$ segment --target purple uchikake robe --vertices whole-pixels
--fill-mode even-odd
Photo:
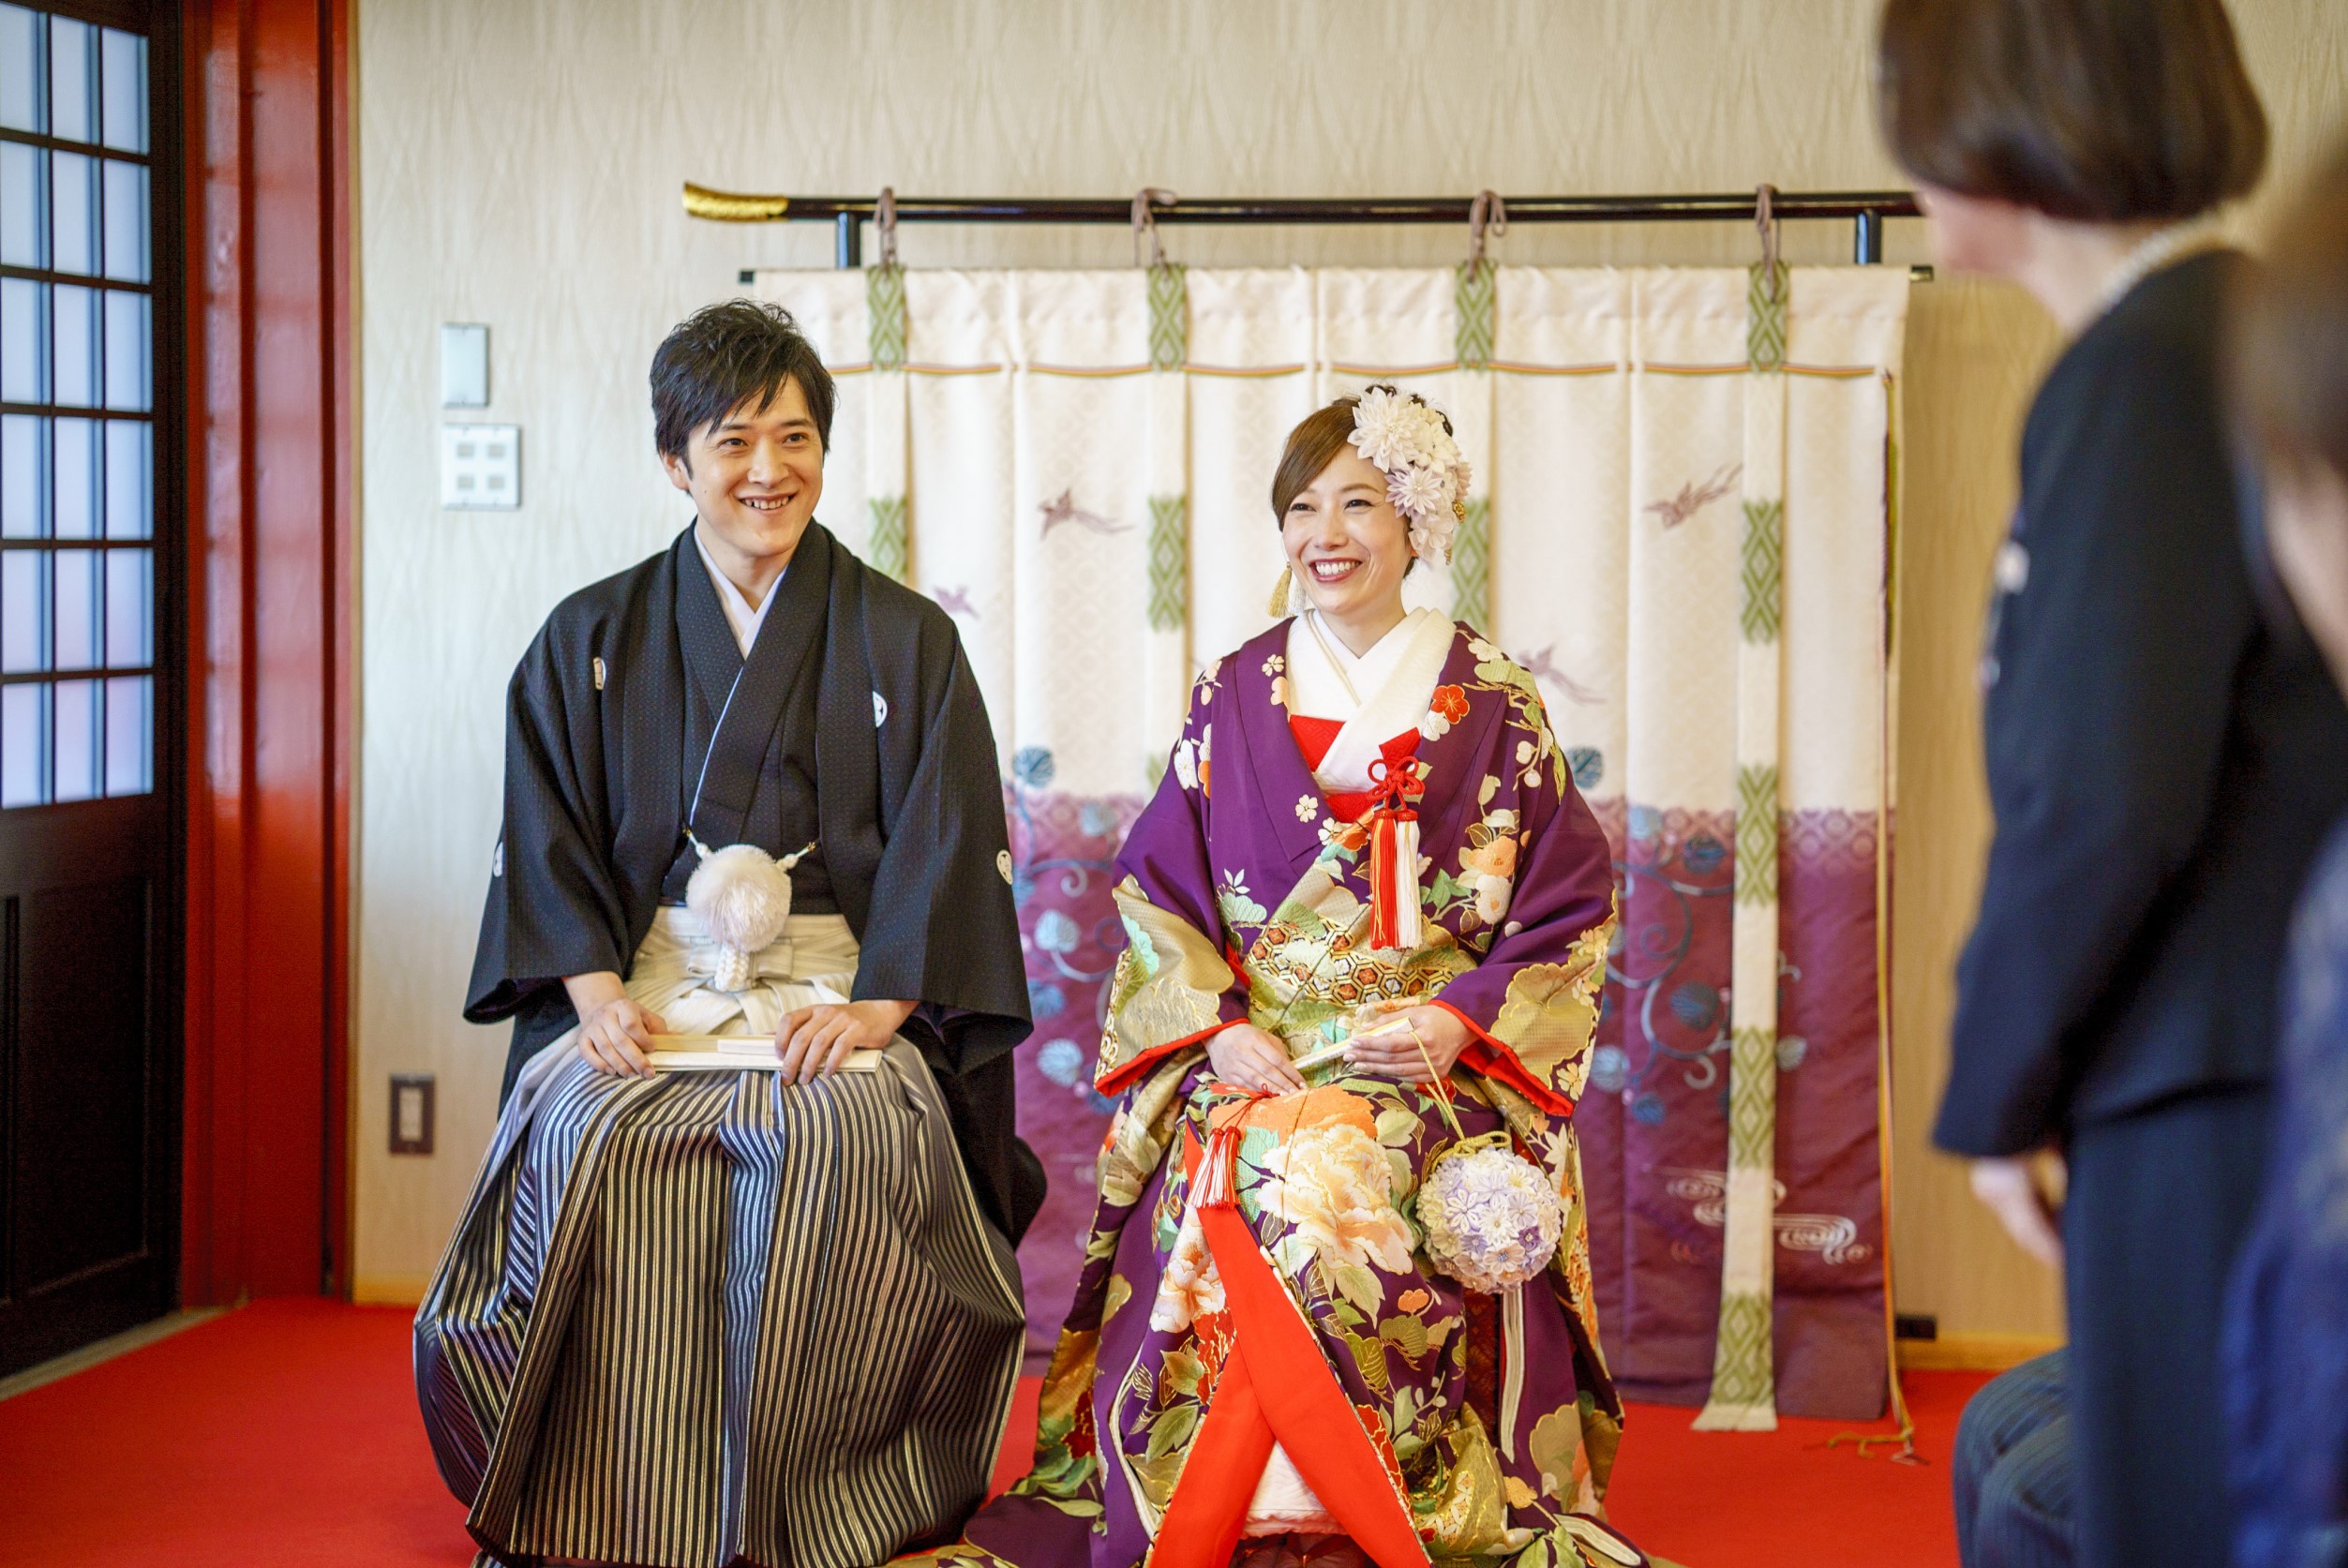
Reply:
[[[1285,703],[1285,622],[1247,644],[1199,679],[1169,769],[1120,854],[1116,901],[1131,941],[1115,976],[1096,1081],[1119,1105],[1099,1163],[1100,1199],[1083,1272],[1044,1387],[1034,1471],[931,1560],[978,1568],[1133,1568],[1149,1550],[1180,1478],[1211,1435],[1212,1396],[1243,1340],[1215,1255],[1202,1239],[1192,1175],[1217,1125],[1237,1139],[1233,1184],[1241,1213],[1322,1357],[1279,1375],[1333,1380],[1350,1404],[1367,1439],[1433,1557],[1620,1564],[1639,1555],[1593,1520],[1614,1457],[1622,1410],[1599,1354],[1572,1107],[1585,1080],[1615,919],[1609,846],[1572,783],[1532,677],[1486,640],[1458,628],[1419,729],[1422,940],[1413,950],[1368,948],[1367,827],[1335,820],[1293,737]],[[1341,1060],[1309,1072],[1307,1094],[1254,1098],[1213,1079],[1204,1042],[1226,1024],[1246,1020],[1286,1038],[1294,1060],[1346,1038],[1366,1003],[1430,1002],[1458,1013],[1473,1036],[1449,1080],[1466,1135],[1505,1130],[1563,1200],[1565,1227],[1549,1271],[1509,1298],[1474,1292],[1430,1265],[1416,1205],[1420,1178],[1455,1135],[1425,1086],[1352,1072]],[[1266,1484],[1249,1504],[1254,1525],[1301,1494]],[[1299,1512],[1295,1549],[1333,1531]],[[1334,1516],[1348,1505],[1301,1491]]]

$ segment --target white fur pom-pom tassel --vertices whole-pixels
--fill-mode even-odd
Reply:
[[[721,950],[713,985],[721,991],[735,994],[748,988],[755,975],[755,956],[782,935],[790,912],[793,892],[786,866],[754,844],[739,844],[704,855],[689,880],[685,903]]]

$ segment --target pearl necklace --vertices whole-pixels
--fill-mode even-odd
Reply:
[[[2221,246],[2222,238],[2206,220],[2196,218],[2155,231],[2132,248],[2102,284],[2087,324],[2101,320],[2149,275],[2176,261]]]

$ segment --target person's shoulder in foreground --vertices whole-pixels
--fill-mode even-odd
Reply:
[[[2236,1512],[2235,1560],[2243,1568],[2281,1568],[2348,1558],[2348,821],[2334,831],[2297,905],[2281,991],[2281,1089],[2272,1158],[2257,1221],[2232,1281],[2224,1334],[2227,1480]],[[2348,693],[2348,142],[2341,142],[2276,233],[2267,264],[2245,279],[2229,356],[2244,423],[2262,456],[2268,500],[2265,532],[2277,578]]]

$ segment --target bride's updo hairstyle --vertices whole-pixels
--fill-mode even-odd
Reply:
[[[1332,461],[1350,448],[1358,397],[1343,396],[1312,413],[1294,426],[1288,437],[1271,485],[1271,502],[1276,525],[1283,525],[1289,506]]]
[[[1291,431],[1272,481],[1271,499],[1276,526],[1283,524],[1289,506],[1336,458],[1351,449],[1360,397],[1349,396],[1340,397],[1305,418]],[[1439,414],[1445,432],[1455,434],[1448,417]],[[1369,390],[1397,393],[1392,385],[1380,385]],[[1424,401],[1412,395],[1413,402]]]

